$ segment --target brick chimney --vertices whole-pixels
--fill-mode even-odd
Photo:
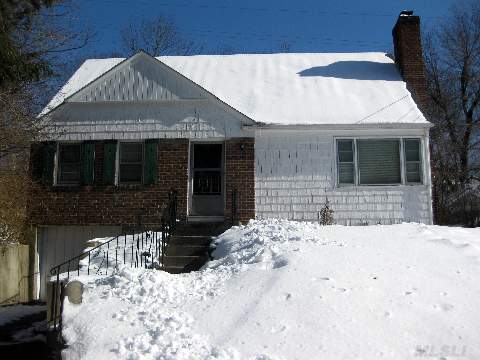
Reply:
[[[395,62],[403,78],[407,85],[408,90],[410,91],[420,110],[426,110],[427,98],[427,87],[422,50],[420,27],[420,16],[413,15],[413,11],[402,11],[399,16],[395,25],[392,31],[394,47],[394,52]]]

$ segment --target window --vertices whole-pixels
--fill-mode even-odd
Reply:
[[[421,162],[420,143],[419,139],[405,139],[404,142],[405,173],[406,183],[421,183],[422,174],[421,169]]]
[[[143,166],[143,143],[135,143],[126,142],[120,143],[119,166],[119,182],[126,184],[134,184],[142,182]]]
[[[421,162],[421,143],[419,139],[339,139],[337,142],[337,159],[338,183],[341,185],[386,185],[408,183],[422,183]],[[402,161],[404,165],[404,169],[402,171]]]
[[[354,171],[355,173],[354,159],[354,155],[353,140],[338,140],[338,176],[340,184],[354,184],[355,182]]]
[[[62,185],[77,184],[80,182],[81,154],[81,144],[59,144],[58,163],[57,184]]]
[[[358,166],[359,184],[364,185],[397,184],[401,183],[400,160],[400,144],[399,140],[392,140],[388,139],[374,140],[357,140],[358,158]]]

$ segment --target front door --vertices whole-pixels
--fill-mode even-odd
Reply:
[[[224,216],[224,195],[223,172],[223,143],[193,143],[191,146],[191,169],[190,173],[191,197],[190,215],[197,216]]]

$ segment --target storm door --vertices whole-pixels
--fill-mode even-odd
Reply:
[[[193,143],[191,146],[191,169],[190,173],[191,197],[190,215],[197,216],[224,216],[224,203],[223,158],[223,144],[219,143]]]

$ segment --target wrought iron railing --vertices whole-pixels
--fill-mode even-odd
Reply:
[[[51,269],[50,274],[55,279],[51,283],[50,313],[49,320],[53,325],[55,331],[58,323],[61,326],[61,316],[63,308],[64,283],[70,279],[71,274],[82,275],[105,275],[122,265],[138,268],[139,267],[161,269],[164,265],[164,255],[170,239],[176,229],[177,209],[177,195],[175,191],[171,191],[168,196],[168,200],[162,209],[159,226],[138,229],[126,232],[101,243],[62,263],[57,265]]]
[[[232,191],[231,207],[231,217],[232,225],[236,225],[238,221],[238,207],[237,190],[235,187]]]

